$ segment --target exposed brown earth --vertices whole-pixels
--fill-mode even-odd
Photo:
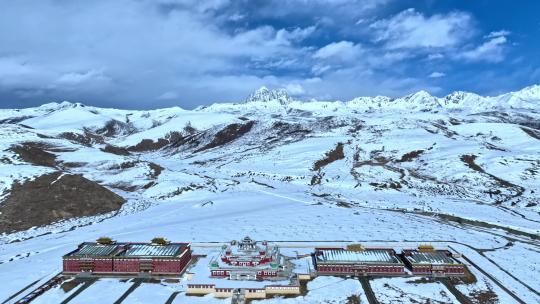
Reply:
[[[490,304],[499,303],[499,300],[497,294],[491,290],[486,290],[488,291],[478,291],[471,294],[473,302],[475,303],[482,304]]]
[[[359,295],[351,295],[345,300],[347,300],[346,304],[359,304],[361,303]]]
[[[102,186],[79,175],[65,174],[57,172],[40,176],[34,180],[18,184],[14,184],[9,195],[5,201],[0,204],[0,233],[25,230],[35,226],[41,226],[65,219],[102,214],[118,210],[126,200]]]
[[[140,152],[149,151],[153,151],[158,150],[164,147],[170,142],[165,139],[161,138],[156,141],[154,141],[150,139],[144,139],[140,142],[134,146],[130,146],[128,149],[129,151]]]
[[[149,166],[151,171],[150,173],[150,177],[154,179],[156,179],[161,173],[164,169],[163,167],[155,163],[151,162],[147,164]]]
[[[115,164],[111,166],[110,165],[110,169],[116,170],[133,168],[134,167],[141,163],[138,161],[127,161],[119,164]]]
[[[323,167],[328,165],[333,162],[344,158],[345,157],[343,149],[344,146],[343,143],[338,143],[335,148],[331,150],[326,153],[324,158],[319,160],[314,163],[313,170],[316,171],[320,170]]]
[[[94,144],[103,144],[104,140],[102,136],[96,134],[88,130],[84,130],[84,133],[82,134],[71,132],[65,132],[60,134],[59,137],[70,141],[79,144],[86,146],[91,146]]]
[[[244,124],[234,123],[229,125],[215,134],[214,138],[211,142],[199,149],[194,152],[198,152],[224,145],[235,140],[239,138],[250,131],[253,126],[255,122],[253,121],[249,121]]]
[[[538,131],[533,129],[522,127],[521,126],[521,131],[522,129],[525,133],[534,138],[540,140],[540,131]]]
[[[183,139],[182,133],[175,131],[168,133],[165,138],[160,138],[156,141],[149,139],[143,139],[142,141],[135,145],[127,148],[128,151],[137,152],[156,151],[163,148],[169,144],[180,141]]]
[[[514,184],[494,175],[487,172],[475,162],[477,155],[462,155],[460,158],[462,162],[463,162],[471,169],[480,173],[482,173],[490,177],[498,183],[502,187],[514,190],[515,192],[506,198],[505,201],[521,196],[525,190],[523,187]],[[496,191],[492,192],[492,194],[500,194],[500,190],[497,189]],[[495,203],[503,203],[500,200]]]
[[[130,155],[130,152],[125,148],[107,144],[105,147],[100,149],[101,151],[114,154],[119,155],[125,156]]]
[[[174,197],[180,195],[185,192],[191,191],[204,188],[203,186],[197,184],[191,183],[190,185],[182,187],[179,187],[174,191],[170,193],[159,196],[159,199],[164,199]]]
[[[317,185],[321,183],[324,173],[320,171],[324,167],[335,161],[345,158],[343,147],[343,143],[338,143],[335,148],[327,152],[323,158],[315,162],[312,169],[313,171],[317,171],[316,175],[312,176],[310,183],[310,185]]]
[[[475,163],[475,161],[477,157],[476,155],[462,155],[460,158],[462,162],[463,162],[471,169],[478,172],[482,173],[486,173],[480,166]]]
[[[19,158],[26,162],[39,166],[56,167],[56,155],[45,150],[47,147],[39,143],[31,142],[26,142],[11,147],[10,150],[16,154],[17,154]]]
[[[0,124],[15,124],[25,120],[28,119],[32,118],[34,116],[20,116],[18,117],[13,117],[0,120]]]
[[[423,152],[424,154],[424,150],[415,150],[417,151],[412,151],[407,153],[403,155],[399,161],[400,162],[409,162],[420,156]]]
[[[129,123],[125,123],[117,120],[112,119],[114,120],[109,120],[104,126],[104,127],[97,130],[96,129],[96,133],[106,137],[113,137],[117,135],[125,133],[125,134],[129,134],[133,132],[134,130],[133,125]]]

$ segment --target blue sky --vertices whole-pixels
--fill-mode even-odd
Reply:
[[[146,109],[177,105],[187,108],[218,102],[243,100],[249,93],[261,86],[286,89],[295,97],[305,99],[347,100],[357,96],[389,95],[401,96],[421,89],[441,97],[457,89],[490,95],[519,89],[540,82],[540,1],[466,0],[239,0],[138,0],[96,1],[68,0],[16,1],[0,0],[0,107],[28,107],[48,102],[66,100],[99,106]]]

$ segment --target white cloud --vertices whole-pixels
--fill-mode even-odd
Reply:
[[[472,28],[470,15],[463,12],[454,12],[446,14],[437,14],[428,17],[412,8],[404,11],[390,18],[376,21],[369,26],[375,31],[375,42],[384,42],[386,47],[391,49],[406,48],[439,48],[456,46],[471,34]]]
[[[310,36],[316,29],[316,27],[314,26],[308,26],[310,27],[302,28],[294,28],[293,30],[281,29],[276,32],[275,36],[277,41],[282,41],[283,44],[288,45],[289,45],[294,42],[298,42],[303,40]]]
[[[507,36],[511,34],[512,33],[506,30],[502,30],[498,31],[495,31],[491,32],[483,38],[493,38],[503,36]]]
[[[157,97],[158,100],[171,100],[178,99],[179,97],[178,93],[171,91],[167,91]]]
[[[434,60],[441,59],[445,57],[443,54],[439,53],[432,53],[434,54],[429,54],[428,56],[428,60]]]
[[[234,32],[223,28],[215,19],[216,10],[222,8],[229,1],[217,0],[196,4],[200,1],[159,0],[159,5],[166,5],[166,12],[160,10],[155,1],[137,1],[129,0],[84,2],[84,9],[80,9],[82,4],[76,1],[54,4],[52,0],[45,0],[38,3],[22,1],[8,5],[0,3],[0,28],[10,28],[10,31],[0,31],[0,94],[19,92],[47,92],[43,99],[59,98],[63,99],[80,98],[114,100],[125,102],[129,100],[158,100],[167,91],[179,92],[190,97],[193,104],[219,99],[229,82],[225,75],[254,75],[252,62],[265,69],[293,68],[308,51],[297,45],[316,31],[316,26],[289,28],[277,28],[267,25],[251,28],[237,28]],[[200,83],[209,90],[197,90],[193,83],[208,81],[210,75],[214,76],[211,83]],[[243,96],[251,88],[245,87],[241,95],[236,91],[237,96]],[[1,57],[4,54],[14,54],[10,57]],[[83,90],[87,85],[91,93]]]
[[[63,74],[55,81],[56,84],[61,85],[77,85],[85,83],[91,81],[107,81],[110,79],[106,76],[105,76],[102,70],[92,70],[87,71],[83,72],[71,72]]]
[[[33,73],[34,69],[29,65],[24,63],[24,59],[16,57],[0,57],[0,81],[4,82],[10,79],[21,77],[25,77],[28,75]]]
[[[291,84],[287,84],[284,88],[289,94],[294,95],[301,95],[305,93],[303,86],[297,83],[289,83]]]
[[[458,58],[462,58],[471,61],[501,62],[504,58],[504,53],[505,47],[508,41],[506,36],[494,35],[496,36],[490,35],[486,37],[491,37],[489,40],[474,48],[463,52],[457,55]]]
[[[437,71],[433,72],[427,77],[432,78],[438,78],[445,77],[446,75],[446,74],[442,72],[438,72]]]
[[[361,50],[360,46],[349,41],[342,41],[338,42],[334,42],[327,45],[321,48],[314,53],[313,57],[317,59],[337,59],[343,61],[349,61],[357,57]]]
[[[237,13],[234,14],[232,14],[229,18],[228,16],[228,20],[233,21],[239,21],[245,18],[245,15]]]
[[[179,99],[186,102],[185,107],[213,102],[242,100],[252,90],[264,85],[285,88],[293,94],[305,97],[328,96],[334,98],[347,98],[363,94],[380,94],[398,95],[429,86],[426,69],[410,68],[415,64],[444,64],[443,60],[430,62],[426,60],[442,59],[476,61],[483,57],[499,61],[504,52],[498,52],[506,43],[507,31],[497,31],[487,34],[482,43],[470,44],[469,38],[476,35],[471,15],[462,12],[428,15],[410,9],[377,21],[374,9],[391,0],[275,0],[258,3],[224,0],[167,0],[67,1],[44,0],[36,2],[16,1],[6,5],[0,1],[0,28],[10,28],[0,32],[0,98],[15,96],[32,97],[33,102],[56,99],[75,99],[90,103],[99,100],[115,101],[114,106],[149,107],[174,105]],[[448,67],[428,66],[427,71],[440,69],[446,71]],[[370,32],[375,34],[376,43],[372,43]],[[317,45],[321,41],[330,41],[325,46]],[[301,24],[297,27],[285,26],[291,24]]]

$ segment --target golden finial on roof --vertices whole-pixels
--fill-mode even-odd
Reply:
[[[350,251],[364,251],[365,249],[363,245],[359,244],[351,244],[347,245],[346,249]]]
[[[169,241],[163,237],[156,237],[151,240],[152,244],[161,245],[166,245],[170,244],[170,241]]]
[[[430,252],[434,251],[434,249],[433,245],[429,244],[421,244],[418,246],[418,250],[421,252]]]
[[[114,240],[109,237],[108,237],[102,236],[104,237],[100,237],[95,241],[99,244],[104,245],[110,245],[114,243]]]

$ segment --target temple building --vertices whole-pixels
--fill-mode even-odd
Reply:
[[[422,275],[441,276],[445,277],[450,276],[461,276],[465,275],[465,265],[455,259],[450,251],[446,250],[436,250],[432,245],[422,245],[417,248],[419,249],[407,250],[403,250],[402,254],[406,264],[411,270],[413,274]]]
[[[365,248],[359,246],[356,248],[318,248],[313,255],[313,263],[318,275],[351,275],[355,276],[376,275],[403,275],[405,271],[404,263],[398,257],[393,249]]]
[[[189,295],[203,295],[212,294],[216,297],[221,298],[231,297],[239,293],[246,299],[260,299],[280,295],[297,295],[301,294],[300,281],[311,279],[310,267],[296,267],[292,260],[299,264],[303,264],[311,261],[310,256],[302,258],[296,257],[286,257],[281,254],[278,246],[264,241],[258,242],[246,237],[239,241],[233,241],[228,244],[204,257],[190,269],[191,275],[185,292]],[[206,265],[203,264],[208,261]]]
[[[95,242],[86,242],[79,245],[77,249],[67,254],[63,258],[63,274],[79,274],[84,273],[88,274],[133,275],[144,273],[158,275],[181,275],[191,260],[191,248],[189,243],[171,243],[161,238],[156,238],[150,243],[118,243],[106,238],[102,238]]]
[[[224,277],[234,280],[256,280],[279,277],[285,268],[284,262],[284,258],[280,253],[278,247],[263,240],[260,245],[249,237],[246,237],[239,242],[233,241],[228,245],[223,246],[221,254],[210,261],[210,266],[211,277]]]

